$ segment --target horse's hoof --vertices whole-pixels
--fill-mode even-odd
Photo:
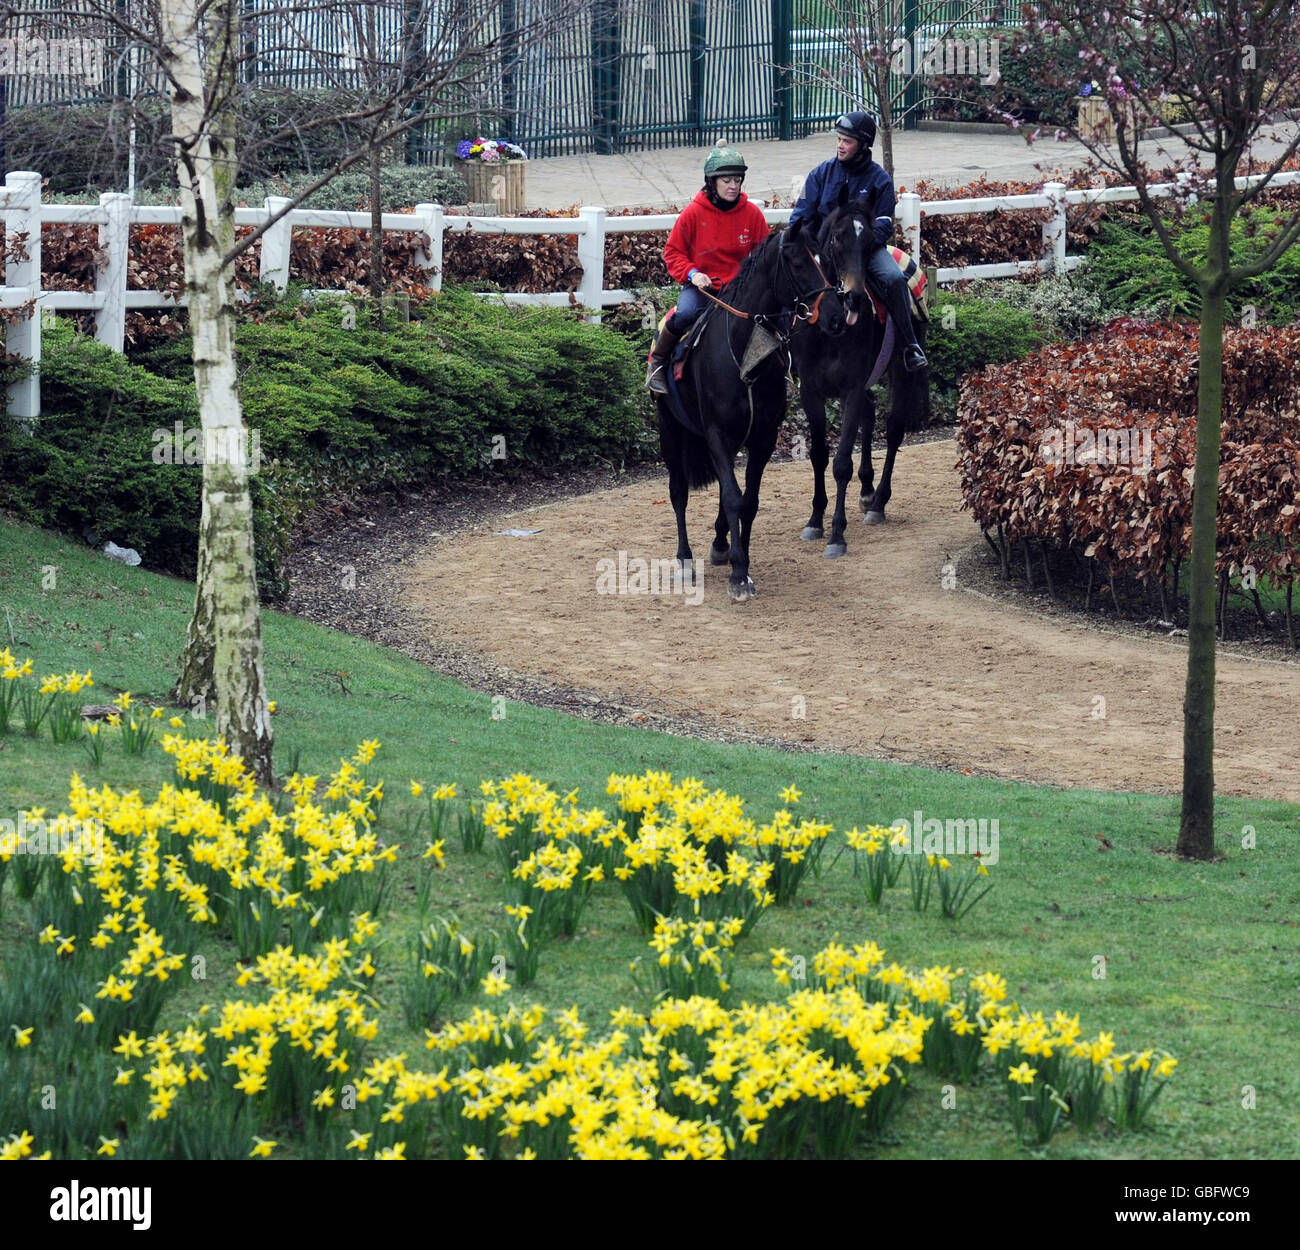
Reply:
[[[882,511],[867,510],[865,514],[865,519],[867,524],[885,524],[887,519],[885,515]]]
[[[860,510],[865,514],[870,512],[870,495],[861,495],[858,501]]]
[[[832,542],[827,544],[824,553],[824,557],[830,559],[845,556],[847,552],[847,546],[846,542]]]
[[[730,553],[728,548],[719,549],[711,546],[709,556],[711,565],[718,566],[722,565],[728,562]]]
[[[744,583],[730,582],[728,588],[729,596],[733,602],[742,603],[756,597],[757,593],[753,579],[748,577]]]
[[[804,528],[799,537],[803,541],[812,541],[821,540],[824,535],[823,528],[809,525]]]

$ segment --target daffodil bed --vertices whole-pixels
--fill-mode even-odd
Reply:
[[[733,1002],[730,961],[770,908],[789,901],[832,839],[830,824],[795,817],[796,790],[765,825],[747,816],[740,798],[661,773],[609,777],[610,813],[523,775],[483,783],[483,800],[464,806],[452,786],[409,786],[428,806],[397,843],[384,837],[384,786],[365,777],[379,744],[367,741],[326,780],[296,773],[275,797],[261,792],[221,742],[166,733],[161,741],[177,773],[152,799],[73,777],[63,813],[27,812],[28,830],[0,849],[0,880],[30,913],[32,944],[0,989],[0,1156],[214,1158],[292,1154],[310,1157],[848,1157],[868,1145],[904,1106],[911,1073],[921,1066],[1005,1100],[1012,1137],[1040,1147],[1062,1126],[1139,1130],[1177,1063],[1158,1049],[1119,1053],[1111,1031],[1085,1037],[1078,1018],[1021,1009],[997,972],[901,967],[872,942],[827,945],[808,961],[772,950],[773,999]],[[502,938],[423,915],[420,935],[389,969],[408,1022],[424,1028],[424,1053],[391,1052],[381,1036],[385,952],[379,922],[400,860],[417,863],[418,905],[425,912],[454,820],[465,854],[499,854],[505,883]],[[606,1024],[527,1002],[523,991],[552,942],[575,931],[594,891],[621,891],[649,943],[635,970],[644,1000],[615,1008]],[[895,830],[846,830],[841,848],[865,859],[861,876],[868,899],[893,883],[874,866],[902,848]],[[228,939],[239,961],[236,996],[202,994],[213,935]],[[894,856],[924,881],[959,871],[934,857]],[[456,1000],[478,990],[510,1002],[457,1017]],[[57,854],[27,854],[35,828]],[[978,862],[968,880],[985,889]]]

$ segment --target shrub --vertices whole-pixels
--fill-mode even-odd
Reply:
[[[7,116],[6,138],[9,168],[38,170],[49,179],[49,193],[70,193],[120,190],[126,186],[128,173],[128,116],[134,120],[136,174],[141,202],[153,200],[174,185],[170,114],[166,100],[148,98],[136,101],[131,111],[123,104],[42,105],[11,109]],[[365,144],[365,123],[327,120],[353,112],[364,95],[355,91],[327,88],[301,89],[240,84],[237,151],[240,185],[301,173],[319,173]],[[387,151],[389,159],[400,159],[405,140],[398,137]],[[277,132],[288,127],[291,133],[277,137]],[[443,171],[442,177],[456,177],[452,171]]]
[[[1155,325],[1117,319],[1106,331],[1076,344],[1051,345],[1031,359],[985,370],[962,385],[958,440],[963,499],[986,534],[996,529],[1005,570],[1009,543],[1032,541],[1091,560],[1104,576],[1126,575],[1159,590],[1163,606],[1177,586],[1177,567],[1190,550],[1197,401],[1197,327],[1189,323]],[[1300,568],[1300,494],[1296,486],[1300,455],[1300,327],[1283,330],[1230,330],[1225,334],[1217,566],[1223,582],[1248,567],[1280,586],[1290,586]],[[1291,635],[1291,593],[1287,594],[1287,618]]]
[[[1020,359],[1043,344],[1045,337],[1031,313],[999,299],[989,300],[953,291],[938,293],[930,305],[931,320],[925,349],[930,365],[931,388],[937,392],[956,392],[965,375],[989,365]]]
[[[1195,287],[1169,260],[1150,222],[1144,216],[1104,222],[1098,246],[1090,254],[1090,263],[1081,279],[1109,311],[1133,313],[1157,318],[1199,317],[1200,299]],[[1285,252],[1274,267],[1244,283],[1229,295],[1227,317],[1239,321],[1248,305],[1254,308],[1257,319],[1282,326],[1300,317],[1300,243]],[[1204,263],[1208,248],[1209,226],[1198,222],[1173,228],[1177,247],[1196,264]],[[1248,224],[1239,219],[1233,221],[1230,239],[1230,254],[1233,265],[1246,263],[1261,251],[1257,239],[1247,234]],[[1269,223],[1277,219],[1265,208],[1260,214]]]
[[[497,435],[504,437],[505,473],[531,465],[627,461],[647,454],[650,441],[640,394],[638,361],[621,338],[559,310],[495,307],[451,288],[405,323],[391,323],[383,334],[372,328],[368,309],[357,309],[355,330],[344,330],[338,302],[308,308],[285,302],[266,313],[264,322],[240,326],[239,349],[245,421],[260,440],[261,468],[253,478],[259,580],[268,594],[283,592],[282,565],[295,521],[330,492],[396,490],[442,477],[483,472]],[[184,575],[193,574],[201,474],[199,467],[153,464],[154,431],[197,425],[188,337],[125,358],[73,332],[66,322],[47,332],[42,366],[45,415],[30,435],[14,423],[0,422],[0,475],[9,509],[38,524],[138,548],[148,566]]]
[[[1079,276],[1086,265],[1071,273],[1051,274],[1038,278],[972,281],[964,287],[965,295],[999,303],[1029,313],[1036,325],[1050,339],[1072,339],[1080,337],[1104,323],[1108,317],[1102,298],[1094,286]]]
[[[1079,49],[1066,38],[1030,40],[1024,30],[1013,28],[975,28],[953,31],[953,39],[999,39],[998,83],[989,85],[973,74],[927,76],[932,99],[926,108],[926,116],[938,119],[977,121],[1003,120],[999,114],[1006,113],[1023,121],[1052,125],[1074,122],[1077,91],[1086,78],[1079,65]],[[1118,62],[1118,72],[1126,79],[1141,80],[1142,64],[1137,50],[1131,50]],[[1061,87],[1049,86],[1053,80],[1064,80]]]

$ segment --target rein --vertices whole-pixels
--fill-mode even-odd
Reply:
[[[794,308],[791,313],[791,331],[783,335],[778,329],[775,334],[783,344],[787,345],[797,323],[805,320],[811,325],[817,325],[821,303],[826,293],[836,289],[828,280],[815,253],[805,244],[804,249],[813,264],[822,283],[821,287],[796,295]],[[704,297],[733,316],[746,320],[766,320],[768,314],[757,314],[738,309],[703,288],[697,288]],[[778,247],[778,263],[786,268],[782,242]],[[809,297],[814,301],[808,304]]]

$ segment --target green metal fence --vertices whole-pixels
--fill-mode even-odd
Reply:
[[[458,87],[466,122],[520,142],[534,157],[586,151],[610,153],[729,140],[794,138],[827,128],[842,111],[855,105],[881,111],[877,93],[849,47],[852,23],[886,11],[882,32],[908,40],[942,35],[955,22],[968,37],[984,26],[1012,21],[1019,7],[1010,0],[592,0],[577,14],[545,27],[560,0],[369,0],[365,5],[349,0],[243,0],[243,80],[249,87],[367,87],[367,60],[380,59],[390,68],[421,12],[437,15],[427,37],[455,48],[461,28],[499,48],[481,82]],[[157,71],[113,31],[102,31],[104,71],[94,89],[55,80],[9,85],[8,104],[123,99],[157,91]],[[412,135],[407,160],[440,161],[456,129],[431,120]],[[893,74],[889,93],[899,95],[894,124],[912,126],[925,112],[924,83],[902,94],[903,77]],[[449,100],[428,103],[429,115],[447,115]],[[148,0],[118,0],[125,10],[147,5]]]

